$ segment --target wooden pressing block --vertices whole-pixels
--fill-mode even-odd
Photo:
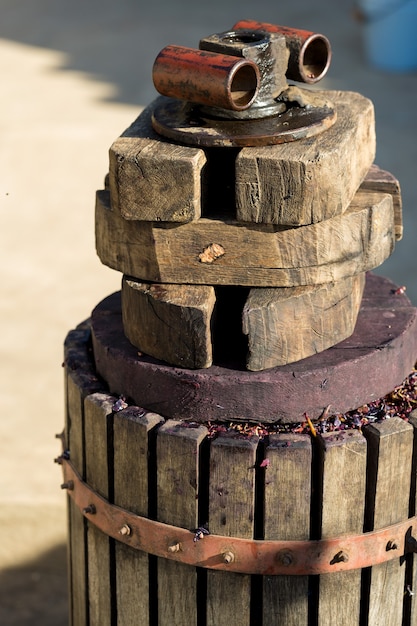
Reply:
[[[381,192],[390,194],[392,196],[394,209],[395,232],[396,240],[398,241],[402,239],[403,233],[402,206],[402,201],[400,185],[399,181],[391,173],[381,169],[375,164],[373,164],[367,174],[360,187],[360,190]]]
[[[319,93],[334,104],[337,112],[337,121],[331,128],[313,137],[264,148],[245,148],[241,150],[219,149],[222,155],[232,155],[225,160],[230,161],[226,171],[208,158],[208,151],[167,141],[153,130],[151,120],[153,111],[164,98],[159,98],[149,105],[126,131],[111,145],[109,181],[112,207],[128,220],[187,222],[200,218],[203,205],[207,204],[207,190],[204,185],[234,187],[236,198],[231,197],[231,212],[238,221],[298,225],[314,223],[341,213],[345,210],[373,161],[375,150],[374,114],[372,102],[357,93],[330,91]],[[207,210],[225,213],[227,204],[221,192],[208,203],[217,205]],[[222,161],[223,157],[218,153],[213,161]]]
[[[236,193],[237,219],[244,222],[268,223],[286,225],[305,225],[322,221],[343,213],[348,207],[358,188],[374,160],[376,146],[373,102],[359,94],[351,92],[330,91],[320,93],[334,104],[337,112],[337,120],[333,126],[315,137],[273,146],[242,149],[236,158]]]
[[[248,337],[248,349],[247,368],[253,372],[298,361],[328,348],[344,340],[353,333],[359,310],[365,282],[365,274],[360,274],[337,282],[315,287],[310,286],[276,289],[251,289],[243,311],[243,331]]]
[[[123,277],[122,288],[122,304],[124,332],[130,341],[142,352],[175,365],[188,368],[204,368],[212,365],[212,344],[210,326],[211,318],[215,302],[214,288],[209,286],[141,283],[127,277]]]
[[[270,287],[287,287],[303,285],[315,285],[339,280],[377,267],[391,254],[395,243],[392,197],[382,193],[358,191],[348,210],[343,214],[319,223],[298,228],[284,228],[270,224],[242,224],[237,222],[204,218],[187,224],[173,224],[149,222],[128,222],[110,207],[108,192],[102,191],[97,193],[96,214],[96,244],[98,256],[104,264],[141,281],[184,284],[231,285]]]
[[[161,139],[153,130],[150,119],[154,107],[150,105],[110,148],[110,159],[109,182],[112,207],[128,220],[147,220],[173,222],[187,222],[199,218],[201,213],[201,171],[206,161],[204,150],[174,144]]]
[[[417,356],[417,309],[413,307],[405,294],[398,293],[397,286],[386,278],[368,274],[362,303],[354,333],[347,339],[325,351],[298,362],[260,372],[245,371],[243,364],[214,365],[208,369],[194,370],[176,368],[146,356],[141,356],[124,335],[121,316],[120,294],[115,294],[102,301],[94,310],[92,316],[93,352],[97,371],[107,383],[112,392],[128,397],[139,406],[157,412],[166,417],[196,421],[241,419],[246,421],[287,423],[302,421],[306,412],[312,420],[318,418],[329,404],[332,413],[345,412],[377,399],[392,391],[412,370]]]
[[[353,333],[359,309],[366,275],[360,274],[335,283],[330,283],[316,287],[311,286],[290,288],[257,288],[237,293],[233,287],[224,287],[223,291],[215,293],[213,286],[142,283],[128,277],[122,279],[122,306],[123,326],[126,337],[140,352],[179,367],[194,369],[211,367],[214,355],[228,354],[236,358],[247,353],[247,369],[257,371],[297,361],[335,345]],[[213,317],[215,303],[217,313]],[[227,350],[221,347],[227,342]]]

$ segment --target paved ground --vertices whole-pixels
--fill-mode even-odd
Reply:
[[[95,189],[101,188],[107,169],[107,152],[111,143],[155,95],[151,80],[151,66],[158,51],[169,43],[197,46],[200,37],[229,28],[237,19],[250,18],[320,31],[330,37],[335,57],[324,87],[359,91],[373,100],[376,108],[379,165],[395,173],[403,184],[405,236],[392,257],[379,271],[407,286],[410,297],[417,305],[417,284],[414,271],[416,221],[417,101],[417,74],[391,75],[372,69],[364,63],[361,26],[352,18],[353,1],[293,0],[280,8],[271,0],[258,0],[255,8],[249,0],[212,0],[206,4],[184,0],[180,3],[155,0],[151,4],[132,0],[72,0],[71,4],[63,0],[2,0],[0,7],[0,67],[2,87],[0,131],[0,266],[2,293],[0,304],[0,374],[2,417],[0,428],[0,623],[6,626],[57,626],[67,623],[64,496],[59,488],[61,474],[52,461],[59,448],[54,436],[63,426],[62,344],[67,331],[88,316],[97,302],[120,286],[120,275],[100,265],[94,250],[93,214]]]

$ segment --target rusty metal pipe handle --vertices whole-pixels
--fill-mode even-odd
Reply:
[[[153,80],[156,90],[162,95],[188,101],[197,104],[201,104],[236,111],[244,110],[250,107],[258,92],[260,84],[260,74],[256,63],[247,59],[180,46],[168,45],[161,51],[154,62],[153,71]]]
[[[323,35],[314,32],[249,20],[242,20],[233,25],[233,30],[248,30],[259,31],[282,34],[286,39],[287,47],[290,53],[288,68],[286,75],[288,79],[302,82],[310,84],[314,84],[323,78],[326,74],[329,68],[331,60],[331,48],[329,40]]]

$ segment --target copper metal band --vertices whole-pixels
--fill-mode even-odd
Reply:
[[[282,541],[254,540],[206,534],[202,539],[196,540],[195,532],[141,517],[108,502],[83,481],[64,454],[57,460],[63,466],[64,483],[62,487],[67,489],[70,496],[87,519],[107,535],[136,549],[158,556],[194,566],[226,571],[263,575],[301,575],[320,574],[364,568],[404,556],[408,552],[416,551],[417,516],[383,529],[367,533],[315,541]]]

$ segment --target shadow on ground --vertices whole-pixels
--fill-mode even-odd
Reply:
[[[67,562],[67,549],[64,544],[60,544],[41,554],[36,558],[17,567],[11,567],[0,571],[0,625],[5,626],[67,626],[68,622]]]

